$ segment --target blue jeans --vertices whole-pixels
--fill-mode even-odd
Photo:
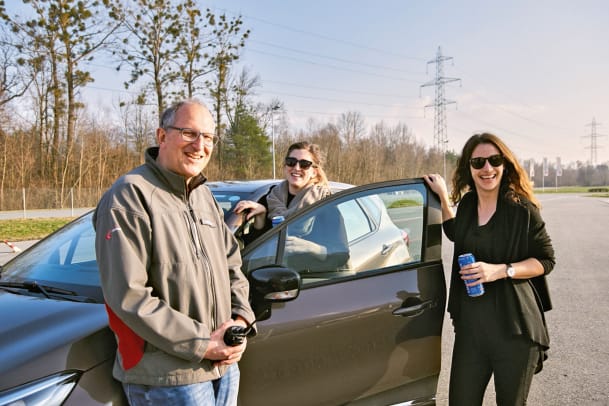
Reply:
[[[144,385],[123,383],[123,388],[130,405],[135,406],[153,405],[166,406],[236,406],[239,386],[240,372],[237,363],[230,366],[222,377],[216,380],[187,385],[175,386],[150,386]]]

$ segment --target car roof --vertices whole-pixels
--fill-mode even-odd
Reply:
[[[282,181],[279,179],[265,179],[261,180],[237,180],[215,181],[210,181],[205,183],[210,189],[220,191],[252,192],[262,187],[267,186],[274,184],[280,183]]]
[[[252,192],[262,187],[268,186],[282,182],[284,179],[263,179],[261,180],[236,180],[214,181],[209,181],[205,184],[213,191],[218,191],[227,192],[231,191],[236,192]],[[331,181],[329,183],[330,189],[335,192],[355,186],[350,184]]]

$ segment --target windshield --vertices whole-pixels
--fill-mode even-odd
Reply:
[[[95,234],[92,223],[92,211],[79,218],[16,257],[4,266],[1,277],[3,281],[13,279],[37,281],[46,284],[71,284],[93,286],[99,286],[99,277],[95,252]]]
[[[222,209],[224,213],[224,220],[227,221],[230,214],[235,206],[240,200],[247,199],[251,196],[251,192],[247,192],[225,191],[212,189],[212,193]]]
[[[51,285],[80,285],[98,287],[100,283],[95,250],[95,233],[92,222],[92,211],[75,220],[14,258],[2,268],[1,280],[31,280]],[[248,197],[250,193],[234,192],[227,192],[214,190],[213,193],[224,211],[225,219],[231,212],[235,204],[240,200]]]

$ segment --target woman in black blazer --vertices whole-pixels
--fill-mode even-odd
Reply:
[[[424,176],[429,187],[440,196],[442,207],[444,233],[454,244],[454,250],[448,307],[455,331],[455,338],[449,388],[449,404],[456,406],[481,405],[490,377],[494,375],[497,405],[525,405],[533,375],[541,369],[550,342],[543,313],[552,308],[545,277],[555,266],[554,250],[539,211],[540,205],[535,197],[527,174],[514,155],[502,140],[493,134],[485,133],[472,136],[465,144],[452,180],[450,199],[445,181],[440,175],[435,174]],[[476,298],[467,295],[465,283],[471,285],[484,284],[485,294]],[[472,253],[477,261],[460,269],[457,259],[463,253]],[[458,207],[455,215],[450,202]]]

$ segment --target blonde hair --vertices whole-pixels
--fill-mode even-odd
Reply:
[[[323,165],[325,161],[325,157],[320,148],[319,145],[304,141],[293,143],[288,149],[285,158],[289,157],[291,152],[295,150],[304,150],[308,151],[311,155],[313,159],[313,166],[317,171],[317,176],[311,180],[315,184],[319,184],[328,187],[328,180],[324,170]]]

